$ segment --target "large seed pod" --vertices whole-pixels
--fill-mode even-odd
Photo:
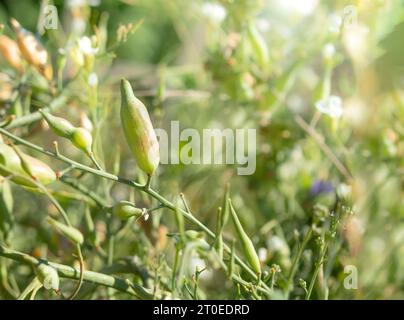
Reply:
[[[255,272],[259,275],[261,274],[261,268],[260,261],[253,244],[251,240],[245,232],[242,226],[232,205],[229,198],[229,205],[230,211],[234,225],[242,247],[245,256],[249,264]]]
[[[59,290],[59,278],[57,270],[53,267],[44,263],[42,263],[36,268],[38,280],[42,283],[45,289],[49,290],[53,289],[54,290]]]
[[[4,35],[0,35],[0,51],[4,57],[8,64],[20,73],[24,72],[23,71],[23,67],[21,57],[21,53],[16,42],[13,40]]]
[[[250,23],[248,27],[248,38],[250,42],[252,49],[257,61],[260,65],[262,68],[267,69],[269,65],[269,51],[266,43],[264,39],[253,23]]]
[[[42,116],[48,124],[49,126],[58,136],[70,139],[75,128],[74,127],[70,122],[63,118],[54,116],[52,114],[42,111],[44,110],[39,110]]]
[[[48,165],[41,161],[28,155],[24,155],[24,160],[29,164],[30,170],[32,177],[25,171],[22,165],[21,160],[19,156],[13,148],[3,143],[0,143],[0,175],[6,177],[10,177],[10,180],[20,185],[31,188],[37,188],[37,185],[31,180],[34,178],[44,185],[46,185],[56,180],[56,174]]]
[[[119,218],[123,220],[129,219],[129,218],[133,217],[138,218],[142,216],[144,212],[142,209],[135,206],[131,203],[127,201],[120,201],[120,202],[113,206],[112,209],[113,214]]]
[[[126,80],[122,78],[121,83],[121,121],[126,139],[139,167],[149,175],[152,175],[158,166],[160,160],[159,151],[159,144],[147,110],[143,103],[135,97],[130,83]]]
[[[20,50],[23,56],[27,62],[36,68],[44,77],[50,81],[53,75],[53,71],[51,66],[49,63],[49,58],[48,53],[35,36],[30,32],[22,27],[17,20],[11,18],[11,25],[17,37],[17,43]]]
[[[55,220],[49,217],[48,216],[47,221],[47,222],[57,231],[68,239],[74,243],[78,244],[82,244],[84,242],[84,238],[81,232],[77,229],[71,226],[66,225]]]

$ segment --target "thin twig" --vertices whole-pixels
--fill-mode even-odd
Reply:
[[[347,180],[351,180],[353,178],[351,174],[348,170],[333,152],[324,141],[321,135],[317,133],[317,131],[312,127],[300,116],[296,115],[294,118],[296,123],[316,141],[316,142],[326,155],[335,166],[338,170]]]
[[[112,288],[143,299],[151,299],[152,297],[148,290],[138,285],[134,284],[129,285],[126,281],[120,278],[92,271],[87,270],[83,272],[83,281]],[[60,277],[80,280],[80,271],[70,266],[51,262],[44,260],[39,260],[34,257],[24,253],[7,248],[4,246],[0,245],[0,256],[31,265],[35,267],[42,263],[48,264],[56,269]]]

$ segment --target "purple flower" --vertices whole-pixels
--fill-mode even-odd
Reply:
[[[333,191],[334,189],[334,188],[331,182],[326,181],[322,180],[316,180],[312,185],[310,189],[310,194],[314,196],[323,193],[329,193]]]

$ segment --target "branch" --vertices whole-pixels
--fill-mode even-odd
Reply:
[[[130,284],[126,281],[120,278],[92,271],[85,270],[83,274],[83,281],[112,288],[124,292],[142,299],[152,299],[153,295],[148,292],[147,289],[135,284]],[[74,268],[69,266],[51,262],[44,260],[39,260],[34,257],[24,253],[10,249],[0,245],[0,256],[14,260],[23,263],[31,265],[34,267],[41,263],[46,263],[53,267],[57,270],[60,277],[79,280],[80,276],[80,271]]]
[[[25,146],[49,156],[69,164],[76,169],[83,171],[114,181],[133,187],[148,194],[169,209],[175,212],[176,210],[184,216],[188,220],[197,226],[207,234],[211,239],[216,239],[215,233],[213,232],[201,222],[191,213],[186,211],[181,208],[177,207],[171,202],[155,191],[146,185],[141,184],[134,181],[117,176],[110,173],[92,168],[77,162],[58,153],[52,152],[45,149],[15,135],[0,127],[0,133]],[[242,259],[235,255],[235,260],[250,277],[256,281],[259,279],[255,273]],[[269,295],[270,293],[270,289],[266,284],[261,282],[261,286],[256,288]],[[230,246],[224,244],[223,248],[229,253],[231,252]],[[242,285],[243,280],[238,277],[232,277]]]
[[[6,126],[7,129],[11,129],[24,126],[39,120],[42,118],[41,114],[37,111],[27,115],[19,117]],[[48,112],[52,112],[64,106],[66,103],[68,99],[67,97],[67,93],[65,92],[54,98],[50,103],[48,107],[44,108],[42,108],[43,111]]]

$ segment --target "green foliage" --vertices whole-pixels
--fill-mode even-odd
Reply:
[[[38,32],[39,1],[8,1],[0,3],[0,24],[4,24],[0,46],[0,166],[0,299],[46,298],[109,299],[404,299],[404,233],[402,197],[404,148],[403,31],[403,13],[401,1],[274,1],[224,0],[212,1],[158,0],[81,2],[52,0],[58,11],[58,29]],[[180,129],[193,128],[200,132],[207,128],[256,129],[256,169],[253,175],[237,175],[237,165],[158,164],[157,156],[147,154],[147,142],[154,127],[170,131],[170,121],[179,121]],[[357,269],[357,288],[347,287],[347,266]],[[36,36],[18,30],[13,18]],[[121,106],[133,105],[120,118]],[[180,141],[179,152],[185,149],[189,141]],[[128,79],[121,94],[120,78]],[[11,49],[9,38],[21,52]],[[39,178],[48,172],[50,181]]]

